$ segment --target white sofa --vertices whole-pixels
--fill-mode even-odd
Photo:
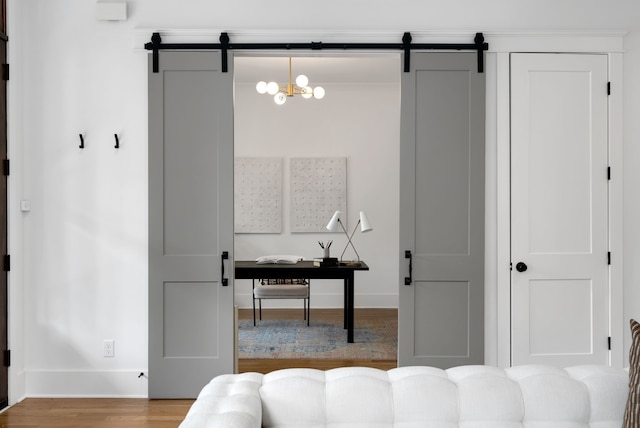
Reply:
[[[445,370],[429,367],[404,367],[387,371],[360,367],[341,368],[325,371],[310,369],[285,369],[266,374],[250,373],[218,376],[205,386],[179,428],[211,427],[256,428],[260,427],[315,428],[514,428],[518,427],[531,428],[621,428],[628,391],[628,371],[601,366],[579,366],[563,369],[544,366],[522,366],[505,369],[486,366],[461,366]]]

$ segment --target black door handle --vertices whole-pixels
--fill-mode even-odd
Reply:
[[[221,282],[222,286],[228,286],[228,278],[224,278],[224,273],[225,259],[226,261],[229,257],[229,253],[227,251],[223,251],[221,255]]]
[[[406,250],[405,253],[405,258],[409,259],[409,276],[405,277],[404,284],[407,285],[411,285],[412,283],[412,254],[410,250]]]
[[[516,265],[516,270],[519,272],[525,272],[528,268],[528,266],[523,262],[518,262]]]

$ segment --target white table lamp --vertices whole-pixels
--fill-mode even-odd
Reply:
[[[358,262],[360,260],[359,255],[352,241],[352,239],[359,225],[361,232],[368,232],[373,230],[368,218],[364,212],[365,211],[360,211],[359,219],[350,236],[340,219],[341,211],[337,210],[333,215],[325,228],[330,231],[334,232],[338,229],[338,223],[347,237],[348,241],[341,255],[340,260],[342,261],[345,252],[350,244],[356,254]]]

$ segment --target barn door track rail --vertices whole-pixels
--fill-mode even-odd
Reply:
[[[157,73],[159,69],[159,51],[164,49],[169,50],[193,50],[200,49],[221,50],[222,60],[222,72],[228,72],[228,50],[272,50],[276,49],[285,50],[320,50],[324,49],[343,50],[353,49],[358,50],[402,50],[404,54],[404,72],[410,72],[410,50],[477,50],[478,73],[484,73],[484,51],[488,50],[489,46],[484,40],[483,32],[475,33],[474,43],[420,43],[413,44],[410,32],[404,32],[401,43],[325,43],[321,42],[299,43],[230,43],[229,33],[223,32],[219,38],[219,43],[162,43],[160,33],[154,32],[151,38],[151,42],[145,44],[145,49],[153,52],[153,72]]]

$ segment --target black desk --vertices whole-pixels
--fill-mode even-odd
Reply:
[[[295,264],[258,264],[254,261],[235,261],[235,279],[284,279],[297,278],[320,279],[344,279],[344,328],[347,329],[347,343],[354,343],[354,271],[366,271],[370,269],[363,261],[358,264],[344,265],[333,267],[315,267],[312,261],[301,261]]]

